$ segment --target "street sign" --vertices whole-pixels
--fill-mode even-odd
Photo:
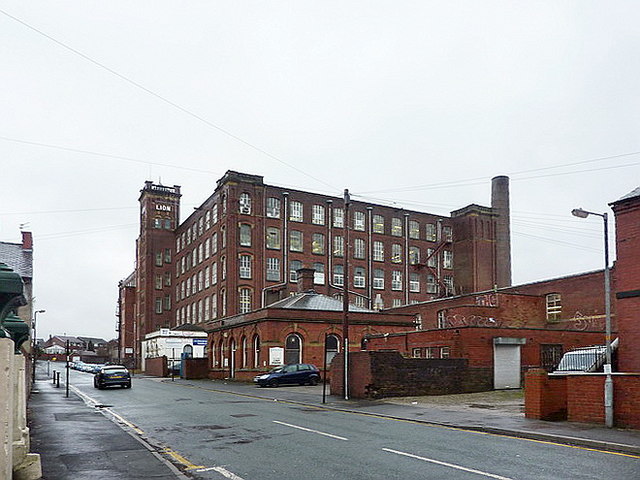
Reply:
[[[206,346],[207,344],[207,339],[205,338],[197,338],[193,339],[193,345],[196,346]]]

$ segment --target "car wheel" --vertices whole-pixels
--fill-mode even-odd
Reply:
[[[311,376],[309,380],[309,385],[314,386],[318,384],[318,377],[314,376]]]
[[[268,385],[275,388],[279,386],[279,383],[277,379],[273,379],[269,381]]]
[[[125,385],[125,389],[126,388],[130,389],[131,387],[131,383],[129,383]]]

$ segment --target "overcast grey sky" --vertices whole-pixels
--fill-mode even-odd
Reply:
[[[38,335],[61,334],[115,337],[117,282],[133,271],[138,215],[137,198],[145,180],[182,185],[184,216],[213,192],[215,181],[229,169],[263,175],[267,183],[338,195],[348,187],[355,198],[445,215],[470,203],[490,204],[490,177],[511,175],[513,277],[516,284],[602,268],[602,221],[570,217],[570,209],[580,207],[599,212],[610,211],[607,205],[640,185],[640,97],[637,92],[640,69],[640,1],[319,1],[94,1],[20,2],[0,0],[0,200],[0,241],[19,242],[22,222],[34,233],[36,308],[48,311],[38,318]]]

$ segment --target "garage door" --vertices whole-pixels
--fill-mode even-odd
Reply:
[[[520,352],[521,345],[498,344],[494,344],[494,389],[515,389],[521,387]]]

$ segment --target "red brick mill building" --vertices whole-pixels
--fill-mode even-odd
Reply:
[[[180,223],[180,186],[169,187],[146,182],[140,193],[140,232],[136,244],[136,270],[120,283],[119,321],[121,357],[130,356],[139,367],[141,344],[145,335],[160,329],[192,324],[203,326],[259,311],[297,291],[297,271],[304,267],[314,269],[314,292],[339,300],[343,292],[345,255],[349,256],[350,297],[354,306],[367,310],[378,310],[511,284],[508,177],[497,177],[492,180],[491,207],[470,205],[445,216],[356,201],[350,203],[349,218],[345,218],[344,199],[265,184],[261,176],[229,171],[218,182],[213,193]],[[350,249],[345,248],[344,225],[349,227]]]

